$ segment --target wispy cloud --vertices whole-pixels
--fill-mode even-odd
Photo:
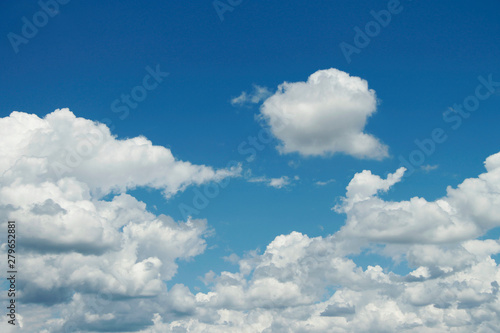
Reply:
[[[323,186],[327,185],[336,181],[335,179],[328,179],[330,180],[322,181],[317,181],[314,183],[318,186]]]
[[[273,187],[278,189],[286,187],[291,184],[292,184],[293,181],[299,180],[299,176],[294,176],[293,180],[292,178],[291,180],[288,176],[284,176],[277,178],[269,178],[262,176],[258,177],[255,177],[251,178],[247,181],[257,183],[266,183],[267,186]]]
[[[426,164],[428,165],[422,165],[421,168],[423,171],[428,172],[438,169],[439,165],[432,165]]]
[[[234,106],[241,106],[249,104],[257,104],[263,101],[267,98],[272,94],[268,89],[268,88],[257,85],[253,85],[253,90],[250,94],[244,91],[237,97],[231,98],[231,104]]]
[[[280,188],[285,187],[290,184],[290,181],[288,177],[284,176],[279,178],[274,178],[270,179],[269,186],[276,188]]]

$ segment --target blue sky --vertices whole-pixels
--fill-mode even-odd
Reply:
[[[384,180],[401,166],[400,155],[406,159],[418,148],[415,141],[429,139],[437,127],[448,137],[443,143],[436,143],[433,151],[414,172],[376,195],[385,202],[401,202],[421,196],[430,202],[446,196],[448,186],[455,188],[467,178],[474,178],[485,171],[483,161],[499,151],[500,134],[498,130],[500,90],[497,86],[457,128],[445,116],[455,105],[476,94],[476,88],[485,80],[500,81],[499,53],[500,5],[495,1],[443,1],[437,2],[401,0],[389,23],[347,60],[340,46],[343,42],[355,46],[356,27],[364,30],[367,23],[374,21],[372,11],[386,10],[391,1],[223,1],[231,10],[219,12],[212,1],[171,2],[93,1],[60,3],[34,35],[21,43],[13,42],[12,35],[23,36],[23,17],[33,23],[33,15],[42,10],[39,3],[10,1],[0,4],[1,53],[0,72],[0,117],[7,119],[14,110],[43,118],[57,109],[68,108],[76,117],[109,123],[117,141],[144,135],[153,145],[168,148],[176,159],[223,171],[231,160],[241,163],[241,174],[227,177],[228,185],[220,189],[217,177],[208,176],[201,182],[186,180],[186,188],[173,190],[169,199],[164,196],[171,183],[156,186],[132,174],[124,189],[105,192],[101,197],[93,193],[93,200],[110,201],[121,193],[127,193],[146,204],[146,210],[155,215],[165,214],[177,221],[186,220],[179,207],[183,204],[193,206],[193,197],[212,183],[220,192],[191,218],[206,220],[208,233],[204,250],[174,259],[180,265],[172,276],[163,279],[168,291],[176,284],[187,286],[192,293],[215,291],[213,284],[205,285],[201,278],[211,270],[217,276],[226,271],[239,274],[241,267],[223,258],[234,254],[243,259],[256,249],[261,256],[277,236],[297,233],[326,240],[349,221],[349,208],[343,212],[334,210],[346,197],[346,188],[356,175],[367,169]],[[314,72],[336,69],[350,78],[360,77],[376,94],[376,112],[369,112],[360,130],[371,135],[389,150],[380,158],[359,158],[351,152],[304,153],[304,147],[281,153],[277,146],[290,143],[273,128],[265,117],[266,103],[276,94],[279,84],[305,82]],[[371,253],[370,246],[359,246],[366,254],[346,253],[361,269],[379,264],[384,270],[404,276],[421,266],[407,263],[408,252],[402,252],[398,262],[395,248],[391,254]],[[134,108],[130,107],[125,117],[111,105],[124,94],[130,94],[154,69],[166,73]],[[271,128],[273,139],[249,162],[238,147],[264,129]],[[231,103],[243,93],[252,96],[256,86],[266,88],[266,93],[255,103]],[[479,234],[472,234],[470,241],[487,233],[489,239],[499,239],[493,222]],[[51,314],[40,314],[36,307],[40,300],[26,306],[26,313],[57,318],[55,305]],[[154,314],[146,311],[137,322],[139,329],[148,329]],[[184,320],[190,316],[169,316],[167,307],[161,310],[164,325],[173,320]],[[286,176],[290,183],[280,188],[269,186],[269,181]],[[73,318],[82,331],[105,331],[105,326],[86,326]],[[88,170],[74,175],[93,190]],[[47,328],[34,320],[28,324],[51,332],[61,328]],[[107,166],[120,172],[127,159]],[[32,137],[24,137],[25,142],[35,148]],[[9,196],[4,193],[2,204],[8,204]],[[13,158],[5,147],[4,159]],[[17,147],[5,138],[6,147]],[[278,332],[280,328],[272,325],[266,328]],[[71,293],[83,292],[69,286]],[[1,218],[11,216],[6,209]],[[168,329],[155,324],[159,331]]]

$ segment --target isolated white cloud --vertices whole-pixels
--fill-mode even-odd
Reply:
[[[265,100],[261,107],[261,116],[270,127],[271,131],[282,142],[278,149],[283,153],[297,152],[305,156],[322,156],[337,153],[343,153],[359,158],[382,159],[388,156],[388,148],[372,135],[363,132],[367,120],[376,110],[377,101],[375,91],[368,88],[368,83],[362,79],[333,68],[326,70],[320,70],[311,75],[306,82],[282,83],[275,94]]]

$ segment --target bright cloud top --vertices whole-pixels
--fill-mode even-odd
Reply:
[[[17,244],[23,259],[18,268],[24,272],[18,280],[18,296],[21,304],[32,304],[52,307],[79,298],[81,294],[101,298],[131,298],[154,297],[165,291],[165,282],[176,274],[178,260],[186,260],[202,253],[206,247],[205,237],[210,230],[204,220],[189,220],[185,222],[176,222],[170,217],[163,215],[156,216],[146,210],[146,204],[123,192],[109,200],[102,200],[101,196],[112,191],[123,191],[138,186],[147,186],[163,190],[167,196],[172,195],[189,185],[217,179],[234,174],[229,170],[214,171],[212,168],[175,160],[168,149],[154,145],[143,137],[124,140],[118,140],[112,136],[106,126],[75,116],[67,109],[54,111],[42,119],[34,115],[18,112],[0,120],[0,131],[4,138],[0,144],[0,175],[0,218],[3,231],[7,220],[20,221]],[[97,323],[115,318],[116,314],[108,313],[103,315],[84,313],[87,322]],[[28,316],[22,321],[28,332],[41,323],[32,321],[38,316]],[[68,322],[56,320],[59,324],[49,331],[68,331]],[[3,242],[0,252],[6,257],[7,246]],[[20,312],[29,312],[29,305]],[[0,331],[6,329],[1,322]]]
[[[237,176],[240,171],[238,167],[218,170],[202,165],[196,165],[176,159],[169,149],[159,146],[155,146],[143,136],[121,140],[116,139],[110,132],[106,125],[77,117],[67,109],[59,109],[42,119],[35,115],[18,112],[14,112],[8,117],[0,119],[0,132],[4,135],[0,144],[3,157],[0,161],[0,173],[3,173],[4,181],[27,181],[26,174],[41,181],[48,179],[74,178],[85,183],[93,193],[104,195],[112,191],[122,192],[136,187],[145,186],[163,190],[165,196],[169,197],[193,184],[197,185],[211,181],[218,181],[226,177]]]
[[[388,156],[388,148],[372,135],[363,132],[367,120],[376,110],[377,101],[374,89],[368,89],[368,83],[362,79],[333,68],[326,70],[320,70],[311,75],[306,82],[297,82],[293,83],[285,82],[280,85],[277,92],[266,100],[261,107],[261,116],[270,127],[272,132],[282,143],[278,148],[282,153],[290,153],[297,152],[305,156],[323,156],[338,153],[344,153],[357,158],[382,159]]]
[[[356,174],[347,187],[347,193],[342,204],[334,208],[339,212],[347,213],[346,225],[340,230],[339,235],[357,239],[363,239],[373,242],[408,244],[448,243],[470,239],[480,236],[488,230],[500,226],[500,152],[487,158],[485,164],[487,172],[480,175],[476,178],[470,178],[465,180],[455,188],[448,187],[446,196],[434,201],[428,201],[424,198],[414,197],[407,201],[396,202],[386,201],[377,196],[377,193],[386,191],[392,186],[401,180],[405,169],[400,167],[394,174],[389,174],[385,180],[367,170]]]

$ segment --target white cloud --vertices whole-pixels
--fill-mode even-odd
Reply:
[[[239,168],[214,170],[213,168],[202,165],[196,165],[176,159],[169,149],[154,145],[144,137],[137,137],[118,141],[104,124],[99,124],[83,118],[77,118],[69,109],[59,109],[41,119],[36,115],[19,112],[14,112],[8,117],[0,118],[0,128],[5,137],[1,144],[3,157],[0,162],[0,173],[3,173],[4,182],[41,182],[48,179],[54,182],[62,178],[73,178],[86,184],[94,194],[104,195],[113,191],[123,192],[136,187],[145,186],[163,190],[165,196],[169,197],[191,185],[198,185],[236,175],[240,172]]]
[[[438,165],[432,165],[428,164],[426,165],[422,165],[421,168],[423,170],[426,172],[429,172],[435,170],[440,166]]]
[[[322,181],[317,181],[314,183],[318,186],[325,186],[336,181],[335,179],[328,179],[330,180]]]
[[[278,178],[256,177],[255,177],[248,179],[249,182],[264,183],[268,184],[266,185],[272,187],[279,189],[286,187],[292,183],[292,180],[287,176],[282,176]],[[293,180],[299,180],[298,176],[294,176]]]
[[[231,99],[231,103],[234,107],[236,105],[240,106],[248,104],[258,104],[264,100],[272,94],[266,87],[262,87],[257,85],[253,85],[253,92],[251,93],[243,92],[237,97]]]
[[[480,175],[476,178],[470,178],[465,180],[455,188],[447,187],[447,196],[433,201],[428,201],[423,198],[414,197],[407,201],[396,202],[390,201],[385,201],[377,196],[377,192],[386,191],[401,179],[405,168],[398,169],[395,174],[389,174],[387,178],[383,179],[366,171],[356,174],[347,187],[347,194],[341,205],[337,206],[336,211],[347,213],[347,220],[339,234],[343,237],[349,237],[373,242],[396,243],[413,243],[417,244],[454,242],[478,237],[491,228],[500,227],[500,152],[487,158],[485,162],[487,172]]]
[[[43,119],[33,115],[14,111],[9,117],[0,119],[0,130],[6,137],[0,143],[2,155],[0,162],[0,214],[2,221],[13,220],[22,221],[23,228],[19,230],[20,243],[26,252],[23,258],[23,281],[30,282],[20,294],[25,302],[54,304],[67,300],[73,292],[102,292],[131,297],[156,295],[164,289],[162,280],[170,280],[177,271],[177,260],[188,259],[203,252],[206,246],[204,238],[209,230],[204,220],[193,220],[179,223],[164,215],[156,216],[147,211],[145,204],[124,193],[113,197],[111,201],[101,199],[102,195],[115,191],[123,192],[140,185],[164,190],[165,196],[170,196],[188,186],[233,175],[236,170],[217,170],[176,160],[168,149],[153,145],[144,137],[122,140],[118,140],[111,135],[107,127],[82,118],[77,118],[67,109],[54,111]],[[53,163],[62,166],[63,173],[53,172]]]
[[[144,332],[173,331],[183,328],[195,332],[211,332],[252,331],[252,325],[258,325],[260,332],[443,332],[494,332],[500,329],[498,314],[500,307],[499,291],[500,268],[491,256],[500,252],[500,240],[479,240],[475,238],[487,230],[500,225],[500,220],[494,208],[500,195],[500,153],[489,157],[485,163],[487,171],[476,178],[467,179],[455,189],[449,187],[447,196],[432,202],[419,198],[398,202],[388,202],[377,197],[400,181],[405,170],[402,168],[384,178],[366,171],[356,174],[348,186],[346,196],[337,210],[347,213],[346,225],[333,236],[312,238],[297,232],[276,237],[267,247],[263,254],[240,259],[240,273],[223,272],[218,276],[212,276],[213,286],[210,292],[196,294],[199,308],[220,316],[222,309],[230,312],[233,318],[242,318],[236,322],[215,320],[205,321],[198,317],[168,323],[156,316],[154,326]],[[367,247],[382,255],[390,255],[395,261],[403,255],[414,270],[405,276],[385,271],[381,266],[367,266],[364,270],[348,257]],[[336,288],[328,297],[324,298],[327,288]],[[280,292],[286,285],[287,295]],[[470,233],[468,225],[475,226]]]
[[[65,320],[50,318],[50,313],[42,311],[36,322],[22,314],[31,314],[42,305],[61,311],[67,301],[77,301],[82,311],[91,297],[118,298],[132,299],[158,296],[166,291],[165,283],[176,274],[178,260],[188,260],[204,252],[206,245],[205,238],[210,231],[205,220],[176,221],[165,215],[156,216],[146,210],[146,205],[124,192],[104,201],[100,196],[115,191],[123,192],[138,185],[161,189],[169,197],[189,185],[218,179],[234,174],[232,170],[214,170],[210,167],[194,165],[174,159],[168,149],[153,145],[145,138],[118,140],[112,136],[104,125],[76,117],[68,109],[56,111],[41,119],[35,115],[15,112],[8,117],[0,119],[0,130],[6,137],[0,143],[0,174],[0,217],[2,230],[6,230],[6,220],[16,220],[21,224],[17,231],[18,247],[22,249],[23,257],[17,268],[24,273],[18,277],[16,295],[20,303],[30,305],[17,309],[28,331],[40,331],[45,321],[57,328],[65,324]],[[81,322],[93,326],[123,320],[117,312],[79,312]],[[54,162],[60,162],[65,168],[62,174],[50,169]],[[0,253],[6,257],[7,245],[2,242]],[[79,159],[64,160],[66,155],[74,153]]]
[[[262,255],[240,261],[241,266],[250,266],[253,273],[246,278],[240,273],[221,272],[211,292],[195,294],[197,312],[202,315],[171,321],[162,320],[158,314],[153,316],[154,325],[142,332],[172,332],[188,330],[192,332],[230,332],[234,331],[283,332],[441,332],[449,331],[466,332],[495,332],[500,326],[497,313],[500,304],[498,296],[500,269],[487,253],[498,251],[498,243],[486,245],[476,240],[475,248],[490,249],[479,254],[466,250],[464,244],[463,251],[470,256],[470,263],[455,271],[435,276],[428,273],[437,262],[429,261],[430,266],[420,266],[405,277],[386,272],[379,266],[369,266],[364,270],[351,260],[335,253],[334,238],[311,238],[295,232],[288,235],[281,235],[270,244]],[[333,293],[324,299],[326,286],[336,286]]]
[[[311,75],[306,82],[282,83],[275,94],[265,100],[261,107],[261,116],[270,127],[271,131],[282,142],[278,149],[283,153],[297,152],[305,156],[323,156],[338,153],[343,153],[359,158],[382,159],[388,156],[388,148],[372,135],[363,132],[368,118],[375,112],[377,102],[374,90],[368,88],[368,83],[360,78],[332,68],[327,70],[320,70]]]
[[[156,295],[162,291],[162,280],[170,280],[177,271],[177,260],[190,258],[203,252],[206,247],[204,238],[207,228],[206,221],[194,220],[183,223],[176,223],[168,216],[155,216],[146,211],[144,204],[127,195],[123,194],[110,201],[101,201],[81,200],[70,203],[61,198],[52,197],[69,211],[53,216],[32,215],[29,211],[30,204],[23,205],[9,197],[9,202],[18,208],[11,212],[1,211],[2,220],[15,219],[22,222],[24,227],[18,232],[25,252],[22,263],[23,279],[30,282],[27,286],[23,295],[29,302],[58,302],[64,300],[65,293],[74,290],[82,292],[105,292],[118,295],[137,296]],[[5,205],[4,196],[0,194],[1,205]],[[63,299],[50,299],[52,293],[54,297],[63,297]]]
[[[476,239],[487,231],[500,226],[500,152],[485,160],[486,172],[475,178],[466,179],[455,188],[448,187],[446,196],[434,201],[416,197],[401,201],[385,201],[381,196],[402,180],[404,167],[383,178],[366,170],[355,175],[347,187],[345,196],[336,210],[346,214],[346,222],[339,232],[325,237],[311,237],[299,232],[279,235],[260,253],[254,251],[242,257],[234,254],[225,259],[239,265],[235,272],[209,272],[202,278],[208,289],[195,293],[183,284],[169,285],[180,260],[188,260],[202,253],[206,247],[205,237],[211,232],[205,220],[174,221],[171,217],[149,213],[145,204],[124,192],[105,201],[78,171],[58,179],[46,170],[51,160],[50,146],[35,154],[14,138],[0,150],[16,160],[11,162],[0,159],[6,171],[0,181],[0,222],[15,218],[24,226],[18,230],[19,246],[23,248],[18,285],[19,312],[26,332],[116,331],[157,332],[442,332],[500,332],[499,266],[492,256],[500,252],[500,239]],[[394,261],[405,259],[412,271],[405,275],[396,274],[388,267],[356,264],[361,250],[369,250]],[[48,142],[58,142],[50,125],[44,132],[38,129],[39,118],[28,116],[26,124],[36,130],[20,132],[26,142],[36,145],[33,135]],[[19,156],[8,147],[10,143],[31,154]],[[6,243],[1,244],[0,255],[6,258]],[[3,321],[0,328],[10,332]],[[3,292],[0,299],[7,300]]]
[[[288,186],[291,183],[289,178],[287,176],[283,176],[279,178],[271,178],[269,184],[269,186],[276,188],[280,188]]]

